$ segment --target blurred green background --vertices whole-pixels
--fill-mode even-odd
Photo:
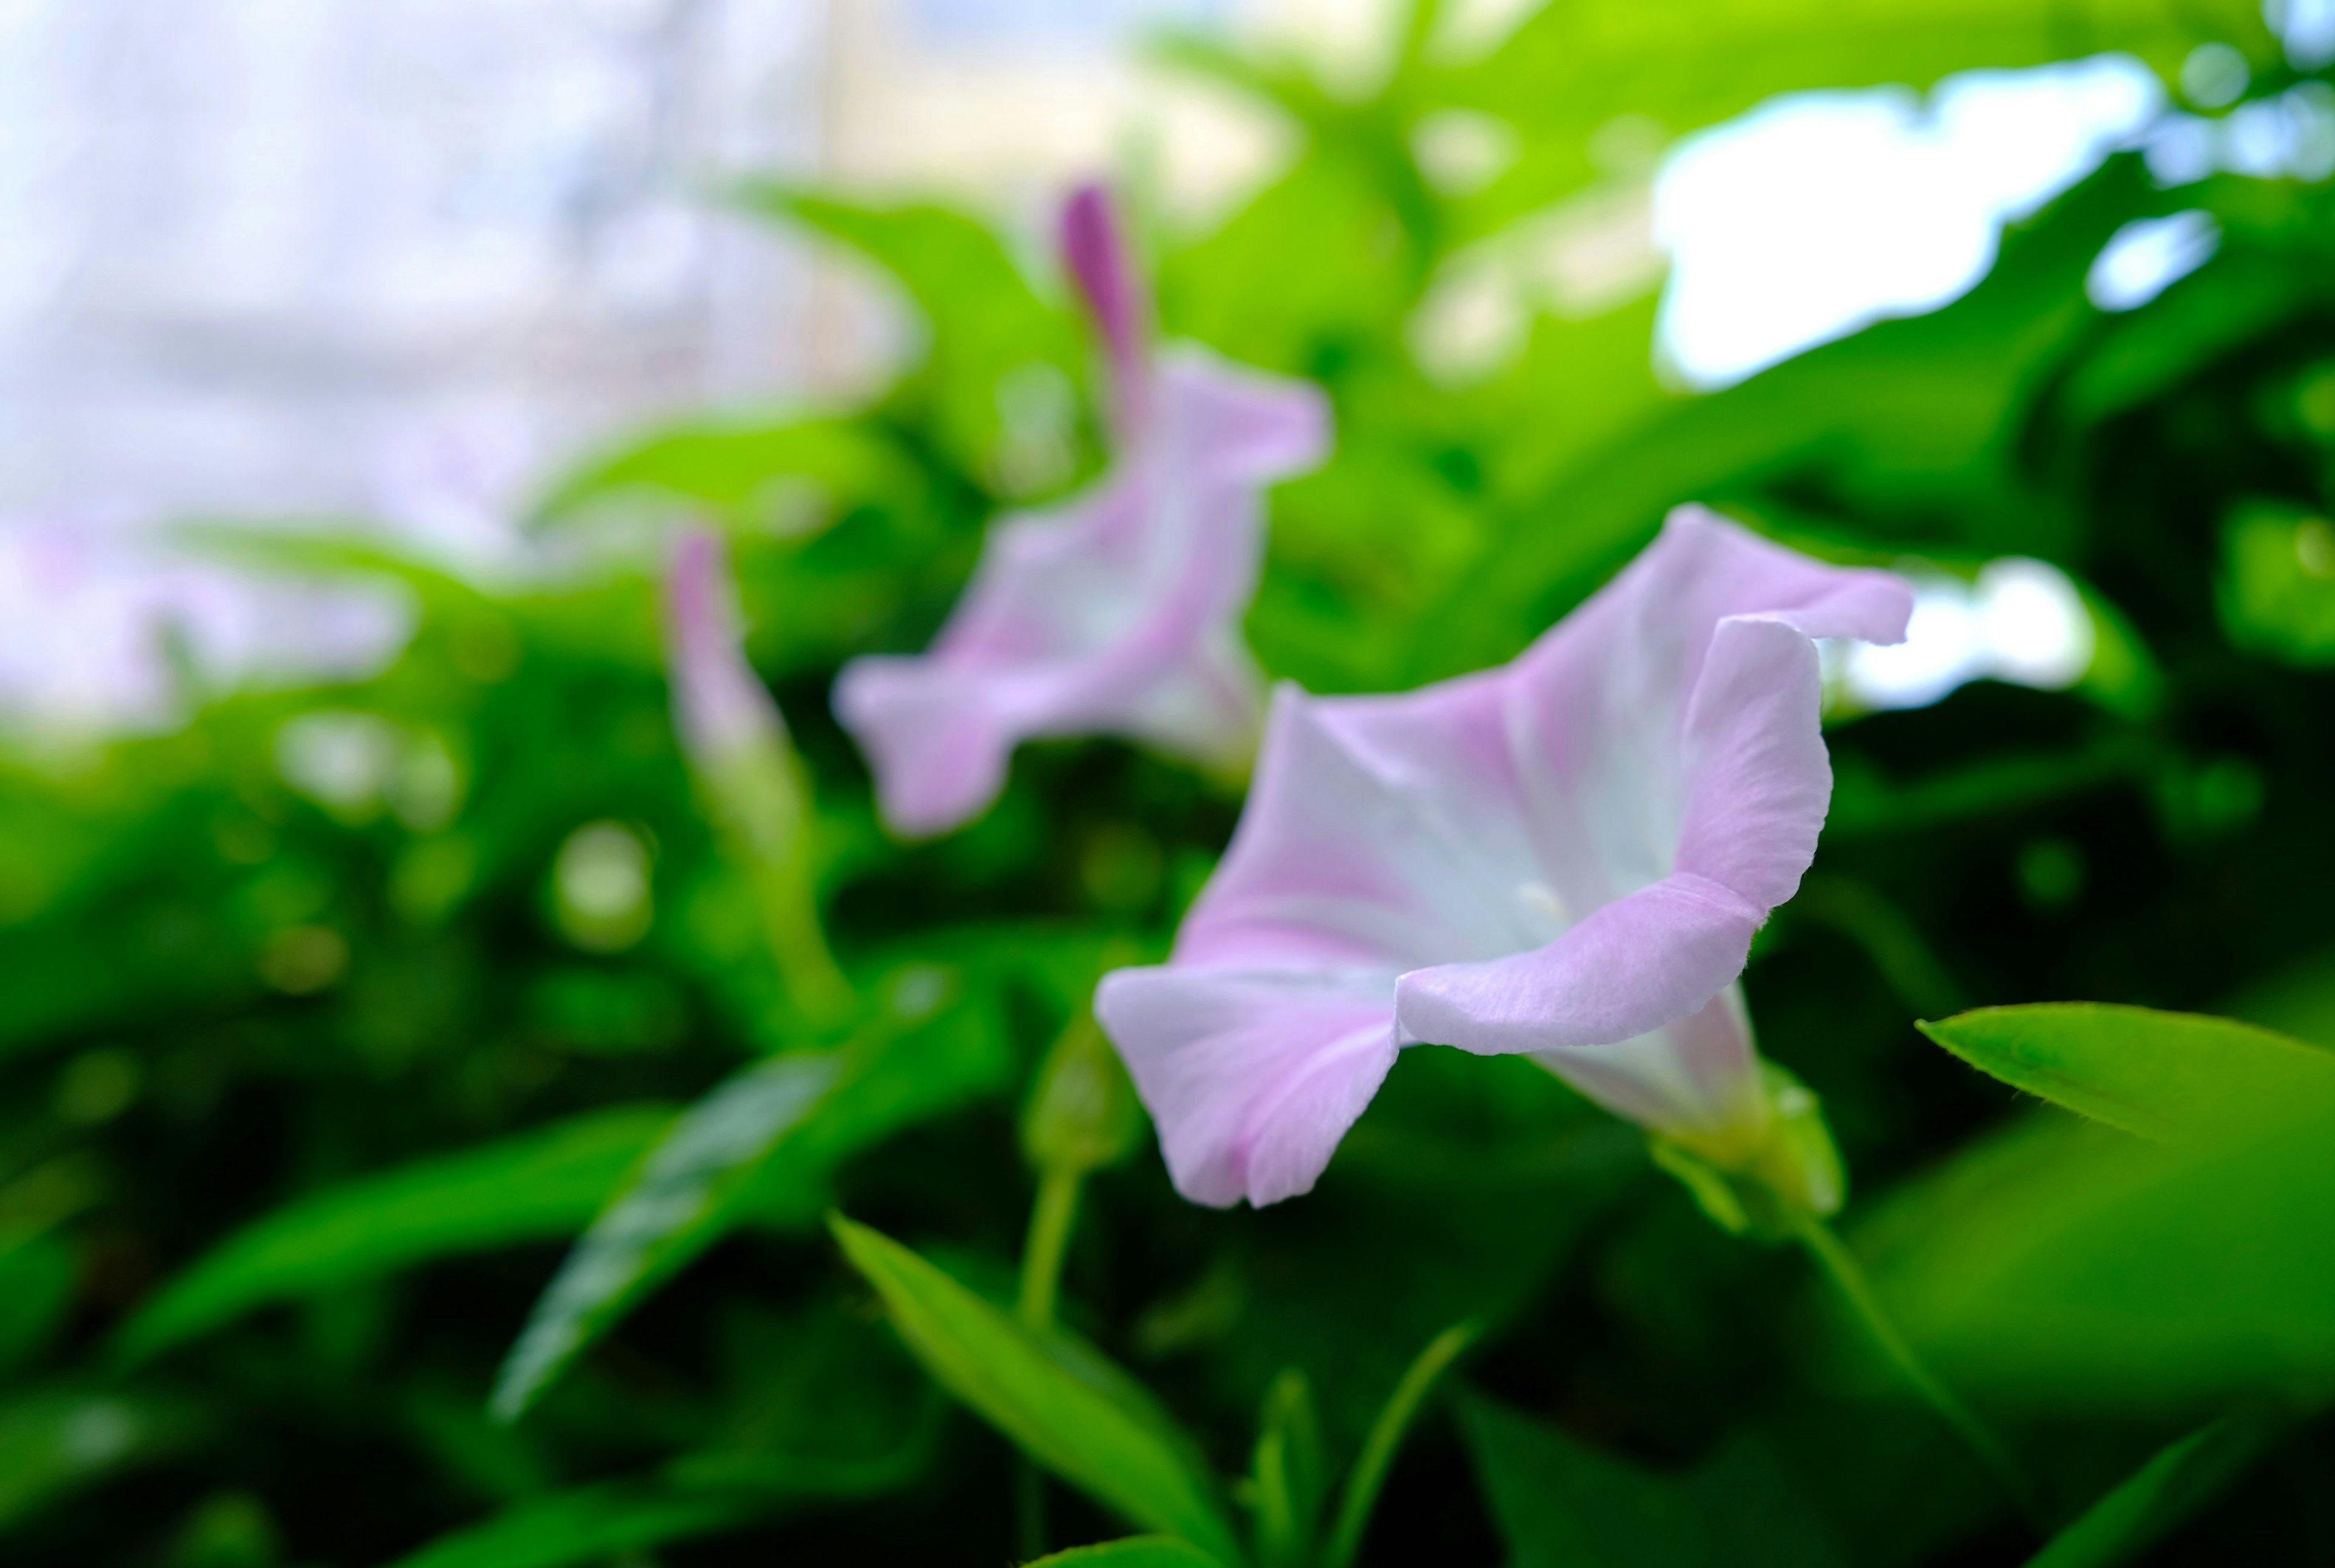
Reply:
[[[908,1243],[977,1294],[1009,1302],[1035,1181],[1015,1131],[1038,1065],[1108,962],[1160,952],[1238,815],[1237,789],[1110,740],[1025,747],[995,810],[936,843],[891,842],[825,697],[842,660],[924,645],[1002,508],[1067,494],[1100,467],[1090,343],[1061,279],[1002,218],[753,182],[716,197],[862,259],[923,318],[914,363],[863,406],[705,412],[608,447],[544,490],[533,528],[604,542],[588,571],[492,592],[377,545],[208,529],[204,547],[263,573],[394,583],[419,609],[412,645],[378,677],[310,690],[216,693],[174,732],[58,750],[25,740],[0,768],[0,1555],[14,1563],[459,1565],[1013,1561],[1012,1449],[934,1390],[819,1220],[829,1205]],[[1846,1229],[1916,1342],[2007,1434],[2069,1517],[2185,1432],[2235,1411],[2153,1545],[2064,1562],[2335,1563],[2335,1203],[2329,1123],[2165,1165],[1970,1071],[1912,1026],[1974,1005],[2078,998],[2235,1015],[2335,1047],[2335,189],[2286,172],[2166,171],[2126,150],[2008,232],[1984,281],[1933,313],[1877,324],[1704,394],[1655,375],[1651,290],[1582,315],[1494,266],[1526,330],[1507,357],[1462,375],[1421,369],[1420,312],[1555,208],[1622,189],[1604,132],[1626,114],[1676,138],[1792,90],[1902,83],[2126,51],[2159,73],[2180,116],[2326,134],[2322,67],[2241,0],[1697,0],[1668,7],[1557,0],[1474,59],[1441,53],[1422,3],[1379,80],[1332,89],[1295,61],[1170,39],[1160,51],[1284,119],[1303,150],[1288,170],[1205,231],[1152,219],[1140,169],[1127,179],[1168,333],[1328,388],[1337,455],[1272,498],[1269,565],[1246,631],[1267,672],[1324,692],[1398,689],[1508,658],[1696,499],[1813,554],[1966,582],[2005,556],[2049,562],[2078,595],[2092,655],[2059,691],[1979,679],[1923,708],[1876,711],[1845,687],[1828,732],[1838,787],[1816,869],[1760,938],[1746,982],[1763,1048],[1820,1093],[1853,1174]],[[1302,1368],[1342,1463],[1419,1347],[1470,1315],[1487,1333],[1394,1465],[1364,1563],[1917,1564],[2022,1563],[2039,1545],[1942,1427],[1894,1387],[1797,1258],[1721,1235],[1617,1124],[1526,1062],[1410,1050],[1313,1195],[1262,1213],[1200,1211],[1173,1195],[1148,1137],[1090,1183],[1061,1287],[1063,1321],[1153,1389],[1221,1473],[1238,1473],[1275,1375]],[[683,1240],[626,1257],[522,1419],[492,1419],[488,1394],[564,1256],[681,1108],[768,1058],[803,1073],[837,1038],[795,1014],[764,945],[752,869],[724,848],[673,740],[654,598],[662,529],[710,518],[731,534],[751,641],[813,779],[818,883],[833,946],[869,1008],[816,1113],[722,1181]],[[2103,310],[2086,286],[2112,236],[2175,213],[2210,218],[2214,254],[2134,309]],[[1415,131],[1455,110],[1505,125],[1514,156],[1465,194],[1423,173]],[[1053,1486],[1052,1545],[1123,1533],[1110,1509]],[[1075,388],[1066,417],[1033,427],[1015,387]]]

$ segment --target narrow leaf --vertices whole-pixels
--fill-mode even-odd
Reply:
[[[1933,1040],[1979,1070],[2072,1111],[2152,1140],[2178,1143],[2256,1131],[2335,1103],[2335,1054],[2231,1020],[2099,1003],[2059,1003],[1983,1009],[1918,1026]]]
[[[1377,1418],[1346,1482],[1336,1525],[1323,1559],[1329,1568],[1346,1568],[1358,1553],[1380,1490],[1410,1426],[1439,1377],[1480,1333],[1481,1324],[1471,1319],[1449,1328],[1431,1341],[1403,1375]]]
[[[836,1082],[846,1060],[839,1052],[787,1054],[757,1063],[737,1073],[685,1113],[644,1162],[638,1176],[591,1224],[538,1302],[499,1371],[490,1409],[499,1419],[514,1420],[560,1370],[641,1297],[713,1242],[730,1218],[730,1201],[780,1138],[805,1122]]]
[[[1255,1538],[1257,1554],[1264,1568],[1297,1568],[1310,1559],[1326,1485],[1318,1418],[1307,1379],[1300,1369],[1284,1370],[1266,1394],[1253,1464],[1253,1483],[1256,1493]]]
[[[2028,1568],[2109,1568],[2130,1561],[2212,1499],[2260,1454],[2266,1433],[2261,1422],[2233,1418],[2216,1422],[2170,1445],[2099,1501],[2030,1560]]]
[[[1229,1563],[1239,1561],[1238,1547],[1205,1468],[1170,1419],[1131,1379],[1092,1350],[1060,1334],[1039,1335],[1021,1325],[913,1252],[878,1233],[837,1215],[829,1222],[848,1259],[880,1293],[902,1337],[935,1379],[1038,1461],[1138,1524],[1176,1534]]]
[[[1187,1542],[1174,1536],[1148,1535],[1073,1548],[1049,1555],[1027,1564],[1027,1568],[1224,1568],[1220,1561]]]
[[[133,1363],[206,1332],[266,1302],[335,1290],[441,1257],[570,1234],[584,1224],[672,1118],[664,1108],[630,1107],[598,1112],[455,1154],[421,1161],[296,1200],[234,1234],[152,1298],[120,1331],[116,1353]]]
[[[522,1501],[475,1526],[451,1534],[397,1561],[393,1568],[567,1568],[573,1564],[605,1563],[673,1542],[735,1527],[770,1509],[772,1499],[739,1492],[693,1493],[654,1483],[621,1481]]]

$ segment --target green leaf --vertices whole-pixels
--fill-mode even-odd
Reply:
[[[906,1248],[875,1231],[836,1215],[829,1222],[848,1257],[882,1296],[905,1341],[937,1380],[1036,1460],[1138,1524],[1176,1534],[1229,1563],[1240,1561],[1238,1546],[1204,1466],[1174,1423],[1141,1388],[1098,1353],[1061,1334],[1040,1337]]]
[[[1222,1562],[1180,1538],[1150,1534],[1074,1548],[1051,1554],[1027,1564],[1025,1568],[1224,1568]]]
[[[843,1052],[786,1054],[754,1064],[734,1075],[685,1112],[644,1161],[638,1175],[594,1220],[537,1303],[498,1376],[490,1408],[500,1420],[514,1420],[571,1360],[643,1297],[716,1240],[734,1215],[731,1201],[780,1142],[810,1118],[846,1069]]]
[[[1039,296],[994,233],[974,218],[939,206],[913,204],[888,207],[810,193],[783,185],[760,180],[741,187],[741,198],[752,208],[792,218],[848,245],[890,274],[923,312],[930,331],[931,352],[925,364],[895,395],[965,471],[996,479],[1012,378],[1038,366],[1065,393],[1084,359],[1084,341],[1068,311]]]
[[[675,1542],[736,1527],[771,1509],[773,1499],[741,1492],[694,1493],[652,1481],[608,1483],[536,1498],[515,1505],[478,1525],[442,1537],[396,1562],[393,1568],[567,1568],[570,1564],[599,1563]]]
[[[1481,1324],[1472,1320],[1453,1326],[1433,1339],[1404,1372],[1373,1425],[1346,1481],[1332,1537],[1323,1556],[1328,1568],[1345,1568],[1356,1556],[1387,1475],[1413,1419],[1442,1374],[1480,1333]]]
[[[586,1224],[626,1171],[673,1119],[668,1108],[635,1106],[599,1111],[456,1154],[435,1157],[296,1200],[234,1234],[147,1302],[119,1331],[115,1353],[133,1364],[206,1332],[265,1302],[334,1290],[445,1256],[566,1235]]]
[[[2248,1139],[2159,1146],[2049,1113],[1965,1151],[1890,1198],[1855,1237],[1878,1291],[1908,1340],[1948,1384],[1998,1408],[2191,1411],[2237,1397],[2307,1401],[2335,1392],[2335,1112],[2324,1111]]]
[[[866,420],[790,418],[738,411],[702,416],[655,431],[604,451],[561,478],[536,507],[538,522],[558,522],[610,496],[644,493],[712,509],[734,528],[799,533],[833,520],[839,511],[875,497],[896,494],[915,482],[914,467],[879,426]]]
[[[1460,1399],[1461,1428],[1514,1568],[1824,1568],[1843,1563],[1841,1552],[1787,1474],[1765,1448],[1747,1439],[1733,1444],[1697,1471],[1663,1476],[1603,1453],[1562,1431],[1478,1397]]]
[[[972,1097],[1000,1088],[1013,1068],[1012,1053],[982,994],[966,995],[955,971],[931,964],[909,964],[887,976],[883,1012],[858,1041],[838,1051],[787,1053],[743,1069],[683,1115],[625,1189],[600,1214],[541,1297],[499,1373],[491,1408],[501,1419],[516,1419],[580,1352],[739,1223],[755,1222],[790,1228],[812,1223],[827,1197],[827,1178],[842,1161],[905,1125],[955,1108]]]
[[[2054,1003],[1982,1009],[1916,1026],[1935,1041],[1980,1070],[2069,1109],[2154,1141],[2180,1142],[2249,1132],[2335,1102],[2335,1054],[2231,1020],[2100,1003]]]
[[[186,1446],[197,1434],[193,1418],[183,1409],[141,1398],[98,1391],[49,1390],[22,1395],[0,1404],[0,1529],[5,1529],[78,1489]]]
[[[1328,1485],[1319,1423],[1307,1379],[1301,1369],[1290,1368],[1278,1375],[1266,1394],[1251,1470],[1255,1500],[1255,1541],[1263,1568],[1302,1568],[1310,1558]]]
[[[2231,1417],[2171,1444],[2060,1533],[2028,1563],[2028,1568],[2109,1568],[2131,1560],[2210,1501],[2258,1456],[2268,1432],[2261,1422]]]

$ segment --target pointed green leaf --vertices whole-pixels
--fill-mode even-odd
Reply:
[[[1237,1544],[1204,1466],[1172,1421],[1135,1381],[1095,1351],[1061,1334],[1034,1334],[913,1252],[878,1233],[838,1215],[829,1222],[848,1259],[881,1294],[904,1341],[938,1381],[1037,1460],[1138,1524],[1176,1534],[1229,1563],[1240,1561]]]
[[[492,1408],[503,1419],[516,1418],[577,1354],[738,1224],[754,1222],[786,1226],[812,1223],[826,1200],[826,1181],[839,1163],[905,1125],[952,1109],[1002,1085],[1014,1068],[1011,1049],[980,995],[966,998],[953,970],[912,963],[893,973],[884,1012],[859,1040],[841,1050],[782,1054],[742,1070],[683,1116],[630,1184],[595,1221],[539,1301],[499,1374]]]
[[[1459,1400],[1460,1425],[1514,1568],[1832,1568],[1843,1555],[1779,1465],[1759,1444],[1741,1439],[1697,1470],[1673,1475],[1657,1473],[1607,1454],[1562,1431],[1481,1398]]]
[[[150,1301],[120,1331],[116,1353],[132,1363],[204,1333],[266,1302],[329,1291],[444,1256],[570,1234],[586,1222],[651,1142],[672,1122],[669,1109],[631,1106],[594,1113],[452,1155],[428,1159],[296,1200],[234,1234]]]
[[[1027,1568],[1224,1568],[1220,1561],[1183,1540],[1173,1536],[1152,1535],[1134,1537],[1075,1548],[1053,1553],[1027,1564]]]
[[[2246,1133],[2335,1102],[2335,1054],[2231,1020],[2098,1003],[2058,1003],[1982,1009],[1919,1026],[1930,1038],[1980,1070],[2079,1114],[2156,1141],[2181,1142]]]
[[[2229,1418],[2187,1436],[2158,1453],[2140,1470],[2103,1497],[2029,1562],[2028,1568],[2109,1568],[2128,1562],[2207,1503],[2260,1453],[2266,1433],[2261,1422]]]
[[[1440,1376],[1481,1332],[1481,1324],[1471,1320],[1448,1328],[1429,1343],[1398,1382],[1370,1432],[1345,1484],[1334,1530],[1323,1557],[1328,1568],[1346,1568],[1358,1553],[1380,1491],[1409,1428]]]
[[[754,1064],[731,1078],[683,1115],[644,1163],[637,1177],[594,1220],[537,1303],[499,1375],[490,1407],[501,1420],[516,1419],[555,1376],[636,1302],[716,1240],[734,1215],[731,1201],[783,1137],[803,1125],[838,1080],[847,1060],[841,1052],[787,1054]]]
[[[908,461],[877,423],[854,419],[791,419],[742,412],[700,416],[601,451],[559,479],[536,508],[539,522],[563,521],[593,502],[618,495],[647,493],[714,510],[733,527],[799,531],[806,523],[830,522],[837,508],[878,495],[896,493],[915,480]],[[823,514],[800,518],[788,514],[798,502],[828,501]]]
[[[607,1562],[671,1543],[733,1528],[770,1509],[772,1499],[740,1492],[696,1493],[651,1482],[619,1482],[559,1493],[520,1502],[475,1526],[452,1533],[397,1561],[393,1568],[559,1568]]]
[[[1259,1559],[1265,1568],[1299,1568],[1309,1560],[1327,1486],[1319,1423],[1309,1384],[1302,1370],[1291,1367],[1277,1377],[1266,1394],[1253,1464],[1252,1480],[1256,1493],[1255,1538]]]

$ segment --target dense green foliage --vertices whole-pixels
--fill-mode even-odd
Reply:
[[[1209,233],[1148,233],[1165,329],[1329,389],[1337,456],[1274,496],[1269,566],[1246,629],[1266,669],[1319,691],[1391,690],[1507,658],[1646,542],[1670,504],[1701,499],[1820,557],[1963,571],[2013,552],[2064,567],[2094,607],[2100,652],[2069,692],[1975,683],[1923,711],[1836,717],[1835,802],[1815,870],[1760,937],[1746,982],[1763,1049],[1819,1094],[1851,1172],[1845,1234],[1912,1346],[1995,1426],[2041,1500],[2026,1521],[1792,1251],[1724,1234],[1648,1158],[1644,1139],[1526,1060],[1410,1050],[1313,1195],[1263,1212],[1199,1210],[1176,1197],[1084,1011],[1101,970],[1161,950],[1238,814],[1239,788],[1109,740],[1025,747],[1000,805],[962,833],[909,847],[887,839],[825,694],[848,656],[924,645],[1002,508],[1061,494],[1099,464],[1087,339],[1061,285],[970,216],[756,186],[741,202],[861,255],[900,285],[925,322],[921,357],[865,410],[709,414],[600,455],[543,498],[547,533],[713,516],[732,530],[752,641],[811,779],[816,889],[851,1001],[801,1009],[770,944],[751,859],[720,832],[673,739],[648,550],[556,586],[491,595],[379,551],[271,546],[273,568],[392,578],[421,606],[416,641],[380,678],[325,691],[219,697],[179,733],[8,762],[0,789],[0,1545],[9,1563],[506,1568],[809,1560],[995,1563],[1144,1530],[1166,1534],[1062,1563],[1833,1564],[2333,1562],[2335,1117],[2319,1048],[2335,1045],[2335,189],[2226,175],[2163,190],[2126,154],[2008,236],[1990,277],[1934,315],[1876,325],[1709,396],[1666,392],[1650,370],[1651,298],[1571,320],[1540,307],[1511,363],[1455,385],[1419,369],[1407,334],[1437,289],[1554,203],[1629,189],[1600,132],[1625,112],[1682,133],[1789,88],[1877,84],[2126,48],[2169,76],[2202,40],[2242,48],[2263,97],[2298,80],[2237,0],[1558,2],[1488,55],[1448,59],[1424,5],[1385,82],[1349,99],[1286,64],[1177,48],[1293,121],[1303,155]],[[2196,208],[2219,222],[2221,252],[2144,308],[2109,315],[2086,301],[2086,269],[2127,220]],[[1422,119],[1458,107],[1506,120],[1519,155],[1478,191],[1439,191],[1410,150]],[[328,788],[285,765],[287,732],[354,724],[379,766]]]

